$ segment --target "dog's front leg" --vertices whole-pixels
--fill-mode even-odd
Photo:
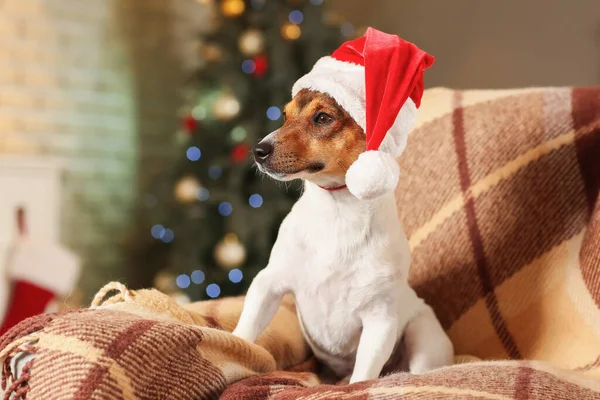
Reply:
[[[398,321],[394,318],[387,316],[370,316],[362,319],[363,327],[358,347],[354,369],[350,381],[352,383],[373,379],[378,377],[385,364],[391,356],[398,337]]]
[[[235,329],[232,333],[237,336],[253,343],[258,336],[266,327],[273,318],[279,306],[284,293],[277,289],[277,284],[275,276],[268,267],[257,274],[250,286],[246,296],[242,313],[239,321]]]

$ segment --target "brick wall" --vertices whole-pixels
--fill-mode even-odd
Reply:
[[[181,104],[179,90],[188,67],[194,64],[194,31],[201,21],[205,11],[195,0],[0,0],[0,154],[30,154],[59,157],[66,161],[62,199],[62,236],[65,244],[82,255],[85,271],[80,285],[89,296],[106,280],[123,278],[123,258],[120,245],[132,221],[132,210],[146,181],[152,177],[155,170],[172,159],[175,148],[174,131],[177,126],[177,111]]]

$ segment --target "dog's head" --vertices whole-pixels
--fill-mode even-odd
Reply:
[[[253,151],[255,160],[260,170],[278,180],[286,181],[301,178],[323,186],[343,185],[346,171],[366,148],[364,131],[347,112],[329,95],[319,92],[303,89],[284,108],[284,125],[267,136],[254,147]]]

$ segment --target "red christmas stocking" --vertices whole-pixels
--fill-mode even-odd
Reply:
[[[0,328],[0,335],[4,334],[11,327],[29,317],[43,313],[54,298],[55,294],[49,290],[26,281],[17,281],[12,288],[12,293],[4,319]]]
[[[54,298],[67,296],[74,287],[79,276],[80,267],[79,260],[76,256],[60,246],[51,242],[31,239],[26,233],[23,211],[19,211],[18,218],[19,236],[9,250],[6,268],[9,281],[9,287],[12,286],[4,316],[0,315],[1,322],[0,335],[19,322],[29,317],[43,313]]]

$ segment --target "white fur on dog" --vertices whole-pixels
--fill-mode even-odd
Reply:
[[[410,260],[409,244],[399,221],[394,194],[390,191],[374,199],[360,200],[348,190],[327,191],[310,182],[305,182],[305,191],[282,224],[267,267],[258,274],[250,286],[240,320],[233,334],[253,342],[272,319],[285,293],[295,294],[298,313],[304,335],[317,357],[330,367],[341,377],[351,374],[350,383],[377,378],[396,345],[403,339],[406,360],[411,373],[420,373],[453,363],[453,347],[430,307],[421,300],[407,282]],[[413,125],[416,108],[411,100],[403,108],[394,127],[400,130],[391,140],[386,135],[388,157],[400,155],[404,147],[408,131]],[[369,163],[376,162],[384,169],[389,169],[390,176],[382,176],[382,185],[388,187],[399,179],[397,167],[390,167],[388,158],[381,158],[381,152],[366,152],[359,158]],[[275,141],[277,131],[262,140]],[[349,170],[346,179],[353,179],[353,173]]]

